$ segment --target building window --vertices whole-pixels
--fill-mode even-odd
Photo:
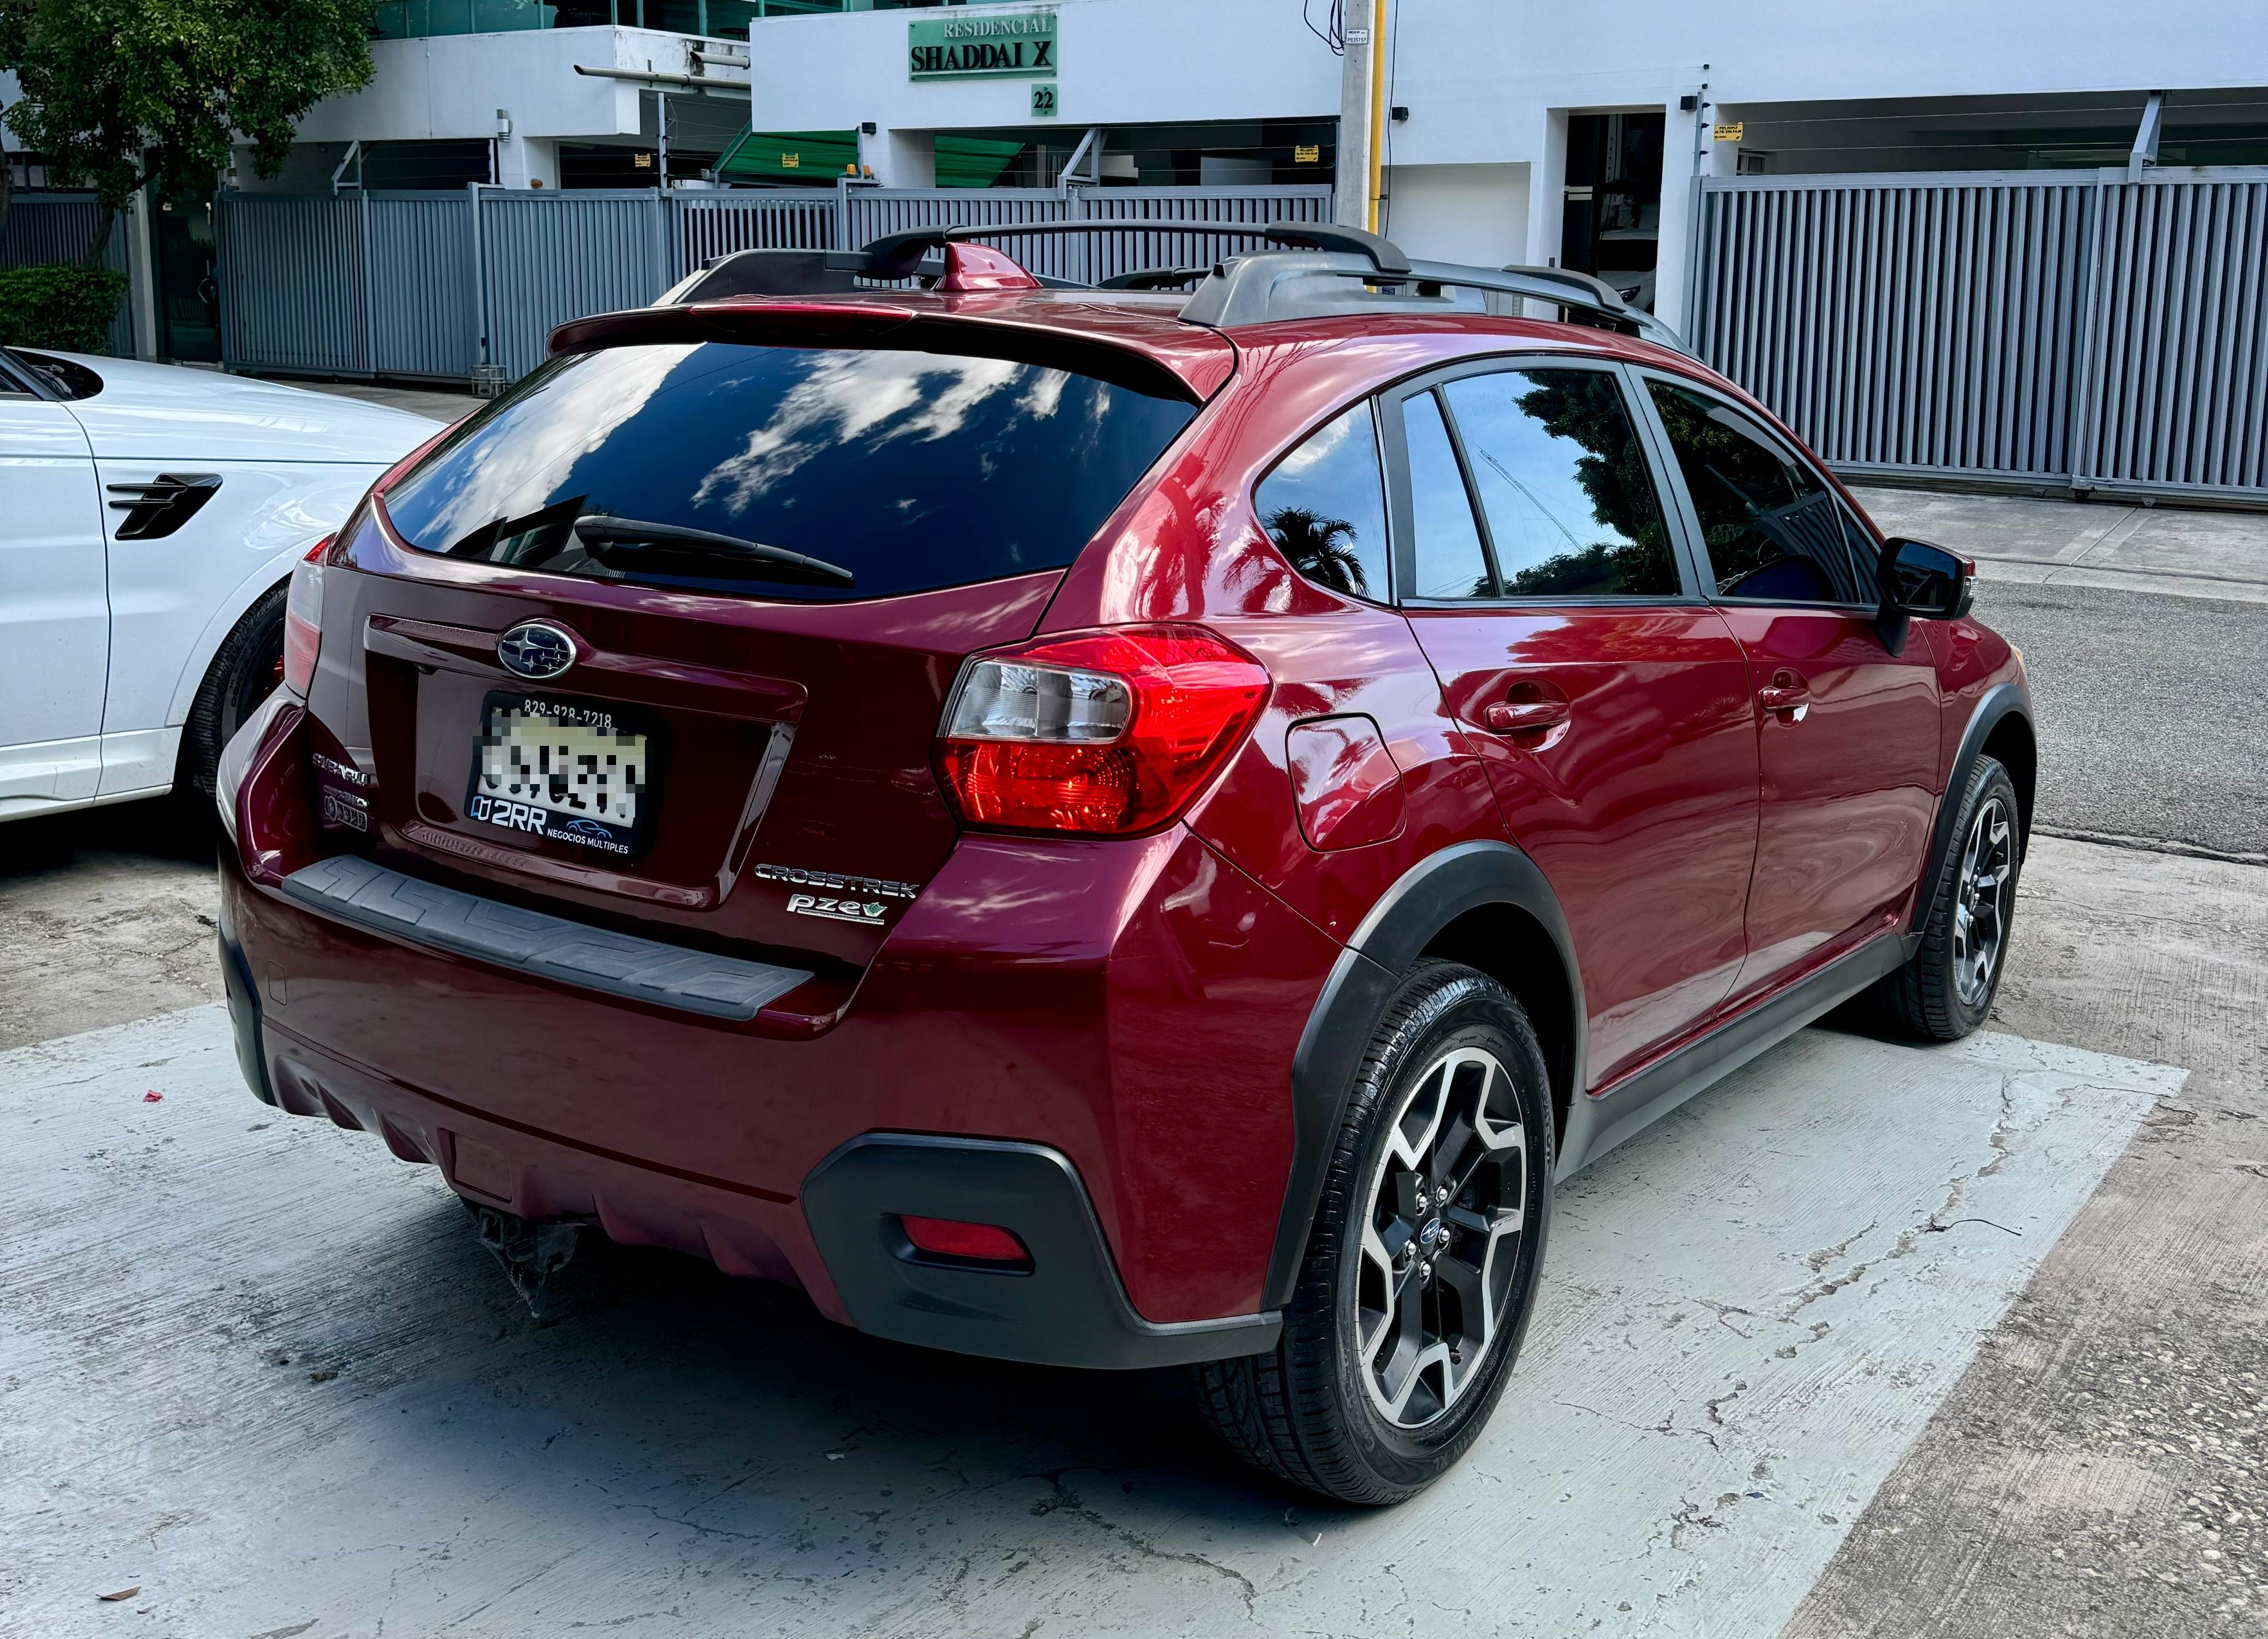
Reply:
[[[369,29],[375,39],[401,39],[616,25],[712,38],[745,39],[751,21],[761,16],[842,10],[841,5],[819,4],[817,0],[557,0],[556,4],[542,0],[379,0]]]
[[[1335,181],[1336,121],[1228,121],[1230,122],[1107,128],[1096,169],[1103,187],[1270,186],[1302,183],[1330,185]],[[1072,127],[1040,135],[1012,128],[942,133],[935,140],[937,186],[945,187],[1052,188],[1058,185],[1085,130]],[[1082,160],[1082,176],[1095,175]]]
[[[413,190],[460,189],[470,183],[493,183],[493,143],[484,138],[364,144],[360,155],[360,181],[366,188]]]

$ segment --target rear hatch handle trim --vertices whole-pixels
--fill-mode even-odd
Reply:
[[[514,689],[595,692],[623,703],[721,712],[777,724],[799,722],[808,703],[807,689],[794,681],[598,648],[578,632],[573,673],[534,683],[504,668],[496,647],[505,633],[373,613],[364,619],[364,645],[366,651],[418,665],[453,670]],[[545,612],[544,619],[558,622],[558,616]]]
[[[305,908],[371,932],[541,978],[676,1010],[743,1023],[814,976],[808,971],[688,949],[574,922],[423,881],[354,855],[341,855],[305,867],[284,879],[279,891]]]

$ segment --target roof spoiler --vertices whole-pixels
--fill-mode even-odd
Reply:
[[[1094,377],[1148,395],[1203,404],[1234,372],[1235,349],[1230,339],[1200,328],[1123,327],[1035,322],[1029,313],[1006,308],[950,311],[824,294],[762,301],[737,299],[662,305],[591,315],[556,326],[548,338],[551,354],[585,352],[627,345],[694,345],[711,342],[924,351],[1030,363]]]

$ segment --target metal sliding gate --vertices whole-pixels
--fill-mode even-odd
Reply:
[[[1193,224],[1329,220],[1332,196],[1328,186],[1168,188],[725,190],[709,192],[510,190],[486,187],[445,192],[345,191],[320,196],[223,192],[214,205],[224,361],[231,368],[328,375],[389,375],[469,381],[482,365],[516,380],[542,361],[549,330],[573,317],[645,304],[713,257],[747,248],[838,248],[905,227],[1101,219],[1186,220]],[[1035,237],[1005,247],[1037,272],[1094,280],[1145,266],[1202,264],[1219,254],[1219,239],[1152,229],[1121,233]]]
[[[51,264],[75,265],[85,260],[99,222],[99,208],[92,193],[18,192],[12,196],[0,242],[0,267]],[[115,356],[132,357],[136,351],[131,295],[122,300],[108,333],[107,350]],[[122,212],[114,218],[101,261],[104,265],[120,273],[129,270],[128,218]]]
[[[1710,178],[1700,184],[1687,333],[1699,354],[1775,410],[1831,463],[1847,473],[1988,476],[2181,498],[2268,500],[2268,169],[2125,171]]]

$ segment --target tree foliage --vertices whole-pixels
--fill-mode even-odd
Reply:
[[[1609,377],[1589,372],[1537,372],[1528,379],[1536,383],[1517,401],[1523,413],[1542,424],[1553,437],[1572,441],[1585,452],[1576,461],[1576,478],[1593,505],[1594,520],[1626,541],[1664,536],[1664,528],[1651,478],[1622,399]]]
[[[4,117],[26,148],[42,155],[57,182],[95,191],[104,224],[147,183],[166,198],[200,194],[228,166],[233,144],[248,143],[258,174],[275,176],[289,152],[298,119],[320,100],[368,85],[372,70],[367,33],[372,0],[0,0],[0,66],[16,72],[24,93]]]
[[[1585,452],[1575,463],[1575,476],[1592,505],[1594,521],[1617,537],[1568,550],[1518,570],[1509,577],[1506,591],[1516,595],[1675,594],[1679,580],[1656,492],[1622,398],[1609,377],[1592,372],[1550,371],[1529,376],[1535,384],[1518,400],[1520,408],[1556,438],[1572,441]]]

